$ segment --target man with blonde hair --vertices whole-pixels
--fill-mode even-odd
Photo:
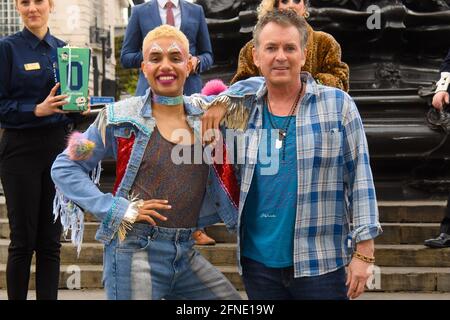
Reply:
[[[144,59],[140,67],[150,86],[145,96],[132,98],[110,105],[103,109],[96,120],[80,138],[70,140],[68,148],[59,155],[52,168],[52,176],[58,189],[54,212],[62,216],[63,221],[73,221],[72,232],[83,229],[82,221],[84,209],[92,213],[102,222],[95,238],[105,244],[104,265],[104,283],[108,299],[240,299],[239,294],[225,277],[193,248],[192,234],[197,228],[223,221],[229,230],[236,230],[237,211],[214,168],[202,161],[185,161],[177,164],[173,155],[175,149],[191,160],[195,157],[195,151],[202,148],[200,132],[202,109],[194,104],[192,99],[183,96],[183,86],[192,67],[188,50],[188,42],[184,34],[170,26],[163,25],[148,33],[143,42]],[[100,160],[111,156],[117,161],[116,180],[113,194],[103,194],[89,177],[89,173],[99,166]],[[95,144],[95,148],[89,152],[75,154],[71,150],[89,150],[85,146]]]

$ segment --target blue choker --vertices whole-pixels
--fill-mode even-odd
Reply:
[[[183,104],[184,100],[182,94],[181,96],[171,97],[161,96],[154,94],[152,94],[152,100],[155,104],[156,103],[163,105],[171,106]]]

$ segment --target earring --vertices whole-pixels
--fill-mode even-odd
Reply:
[[[310,15],[311,14],[307,11],[306,10],[303,16],[305,19],[308,19]]]

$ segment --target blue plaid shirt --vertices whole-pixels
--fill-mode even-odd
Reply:
[[[298,172],[297,199],[293,259],[295,277],[315,276],[334,271],[348,264],[356,244],[361,241],[372,239],[381,234],[382,230],[378,220],[378,213],[376,197],[369,159],[367,143],[361,119],[355,104],[348,94],[338,89],[317,84],[309,73],[303,72],[301,76],[306,83],[306,92],[297,109],[296,120],[297,168]],[[248,112],[247,133],[250,131],[248,144],[244,147],[245,163],[239,166],[241,183],[238,227],[240,231],[241,216],[253,177],[261,137],[263,100],[267,92],[264,77],[256,77],[235,83],[224,94],[234,100],[237,113]],[[241,232],[238,232],[238,260],[239,272],[242,273],[240,262],[240,242],[246,240],[240,238]],[[267,193],[283,192],[283,186],[275,185]]]

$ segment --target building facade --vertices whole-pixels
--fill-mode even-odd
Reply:
[[[90,83],[90,89],[91,95],[114,95],[115,87],[115,69],[116,63],[121,63],[115,59],[114,37],[116,28],[123,28],[126,24],[126,15],[124,14],[130,3],[126,0],[56,0],[54,11],[50,20],[50,28],[53,34],[67,42],[70,46],[89,47],[92,49],[92,53]]]
[[[15,33],[21,30],[22,26],[20,18],[15,8],[15,0],[0,0],[0,38],[5,36],[11,34]]]

